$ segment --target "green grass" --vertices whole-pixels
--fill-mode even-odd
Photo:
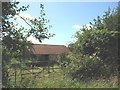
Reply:
[[[36,86],[34,87],[43,88],[117,88],[117,77],[115,77],[109,80],[110,81],[102,79],[86,82],[84,82],[82,81],[78,82],[77,80],[73,80],[69,77],[65,75],[62,74],[64,74],[61,70],[60,72],[51,74],[48,76],[44,78],[37,78],[36,81]]]
[[[41,75],[36,76],[36,74],[32,75],[33,74],[29,74],[22,76],[23,78],[21,82],[20,70],[17,70],[17,78],[16,85],[19,87],[34,88],[117,88],[118,86],[117,76],[115,77],[110,78],[109,80],[107,79],[92,80],[87,82],[81,81],[78,82],[77,80],[73,80],[69,77],[71,76],[66,75],[63,71],[62,69],[55,69],[53,73],[52,69],[50,74],[49,72],[49,75],[47,70],[44,70],[44,74],[41,78]],[[14,77],[15,76],[11,76],[11,84],[13,85],[15,84]],[[34,69],[33,72],[38,72],[43,69],[41,68],[37,69]],[[26,70],[23,71],[24,73],[28,73],[28,71]],[[14,70],[11,70],[10,72],[12,73],[12,71],[14,72]],[[31,70],[30,70],[31,72],[33,71]],[[57,67],[56,65],[55,67]]]

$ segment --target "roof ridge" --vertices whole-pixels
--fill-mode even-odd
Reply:
[[[45,46],[43,45],[48,46],[63,46],[67,47],[64,45],[60,45],[48,44],[31,44],[34,45],[41,45]]]

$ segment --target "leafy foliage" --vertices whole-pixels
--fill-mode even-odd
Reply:
[[[99,17],[98,15],[97,19],[94,19],[94,23],[89,22],[92,26],[91,29],[88,29],[84,27],[81,30],[81,31],[76,32],[76,36],[75,34],[76,39],[77,39],[75,43],[71,43],[69,46],[71,53],[66,57],[69,59],[70,63],[68,66],[69,72],[73,77],[73,78],[77,78],[81,80],[86,80],[97,79],[101,77],[104,78],[108,78],[110,77],[118,74],[118,37],[120,37],[119,28],[118,17],[120,17],[120,15],[118,14],[120,11],[120,6],[118,6],[112,13],[110,9],[102,16],[104,17]]]
[[[48,21],[49,20],[45,19],[44,5],[42,4],[40,4],[40,17],[32,20],[28,20],[20,16],[20,13],[27,10],[29,8],[29,4],[28,6],[24,6],[18,7],[19,2],[2,2],[2,47],[3,45],[2,50],[3,54],[2,55],[2,59],[3,63],[2,63],[4,67],[3,68],[3,74],[2,72],[3,80],[3,88],[5,85],[5,87],[9,86],[8,81],[8,71],[7,73],[8,67],[7,68],[8,63],[10,63],[12,58],[15,58],[20,60],[22,59],[23,61],[26,57],[26,51],[27,53],[29,48],[30,50],[31,46],[31,42],[28,42],[27,39],[28,37],[32,36],[39,40],[41,42],[42,40],[47,38],[48,39],[54,35],[49,33],[48,32],[49,27],[46,26],[46,23],[48,23]],[[17,15],[30,26],[30,29],[25,29],[25,27],[21,26],[20,28],[16,28],[17,25],[19,25],[19,23],[15,25],[14,26],[14,21],[10,20],[10,19],[14,18],[15,15]],[[24,33],[25,32],[27,33]]]
[[[20,78],[19,75],[20,77],[19,72],[20,72],[18,68],[17,73],[18,71],[17,76],[17,81],[16,81],[17,83],[16,84],[17,88],[45,88],[47,89],[50,88],[48,89],[52,88],[50,89],[55,88],[95,88],[93,87],[98,88],[109,88],[107,87],[113,88],[117,88],[117,77],[113,77],[109,79],[104,79],[94,80],[86,82],[80,81],[80,82],[75,79],[73,81],[71,77],[67,76],[61,68],[58,67],[60,66],[54,66],[60,68],[58,69],[54,69],[54,73],[51,69],[51,73],[49,73],[49,75],[47,70],[44,70],[45,75],[44,77],[40,77],[40,76],[39,74],[36,78],[36,74],[32,75],[30,74],[26,74],[28,75],[22,76],[22,81],[18,78]],[[11,83],[11,84],[13,88],[15,87],[14,84],[15,83],[14,80]],[[39,69],[35,69],[34,72],[40,71],[40,67]],[[24,73],[28,72],[29,71],[25,70]],[[13,70],[11,70],[11,73],[15,71]],[[36,81],[31,81],[34,80]],[[13,78],[12,76],[11,78]]]

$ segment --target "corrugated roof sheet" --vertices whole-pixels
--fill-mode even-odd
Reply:
[[[33,49],[32,47],[31,52],[34,54],[57,54],[68,53],[69,51],[69,50],[66,46],[62,45],[55,45],[41,44],[34,44],[32,45]]]

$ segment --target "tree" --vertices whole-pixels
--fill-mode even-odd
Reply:
[[[30,27],[30,29],[24,29],[26,28],[21,26],[19,29],[16,29],[14,26],[14,22],[9,20],[12,18],[14,18],[15,15],[18,15],[19,17],[20,12],[25,11],[29,8],[29,4],[28,6],[24,6],[18,7],[19,2],[2,2],[2,54],[2,64],[3,74],[2,72],[3,80],[3,87],[9,87],[8,79],[8,64],[11,60],[13,58],[24,59],[24,57],[29,48],[31,48],[31,43],[27,41],[27,38],[31,36],[35,37],[37,39],[41,42],[42,40],[46,38],[48,39],[54,35],[47,32],[49,28],[46,25],[46,23],[50,22],[48,20],[44,18],[45,14],[44,9],[44,5],[42,4],[40,4],[40,17],[33,20],[27,20],[24,18],[20,16],[20,18],[26,22]],[[27,32],[26,34],[23,32]]]
[[[69,45],[71,50],[71,53],[67,56],[68,58],[71,62],[69,66],[70,70],[70,74],[75,78],[76,77],[80,79],[84,79],[89,78],[90,79],[96,78],[103,77],[107,78],[111,76],[117,75],[118,69],[118,39],[120,36],[119,28],[120,26],[118,18],[120,18],[120,13],[119,15],[120,10],[120,6],[119,5],[116,9],[111,12],[111,11],[109,8],[108,10],[103,16],[103,17],[98,16],[97,19],[94,19],[94,23],[89,23],[93,26],[89,31],[87,28],[83,27],[84,28],[77,32],[76,32],[75,36],[76,38],[76,42]]]

